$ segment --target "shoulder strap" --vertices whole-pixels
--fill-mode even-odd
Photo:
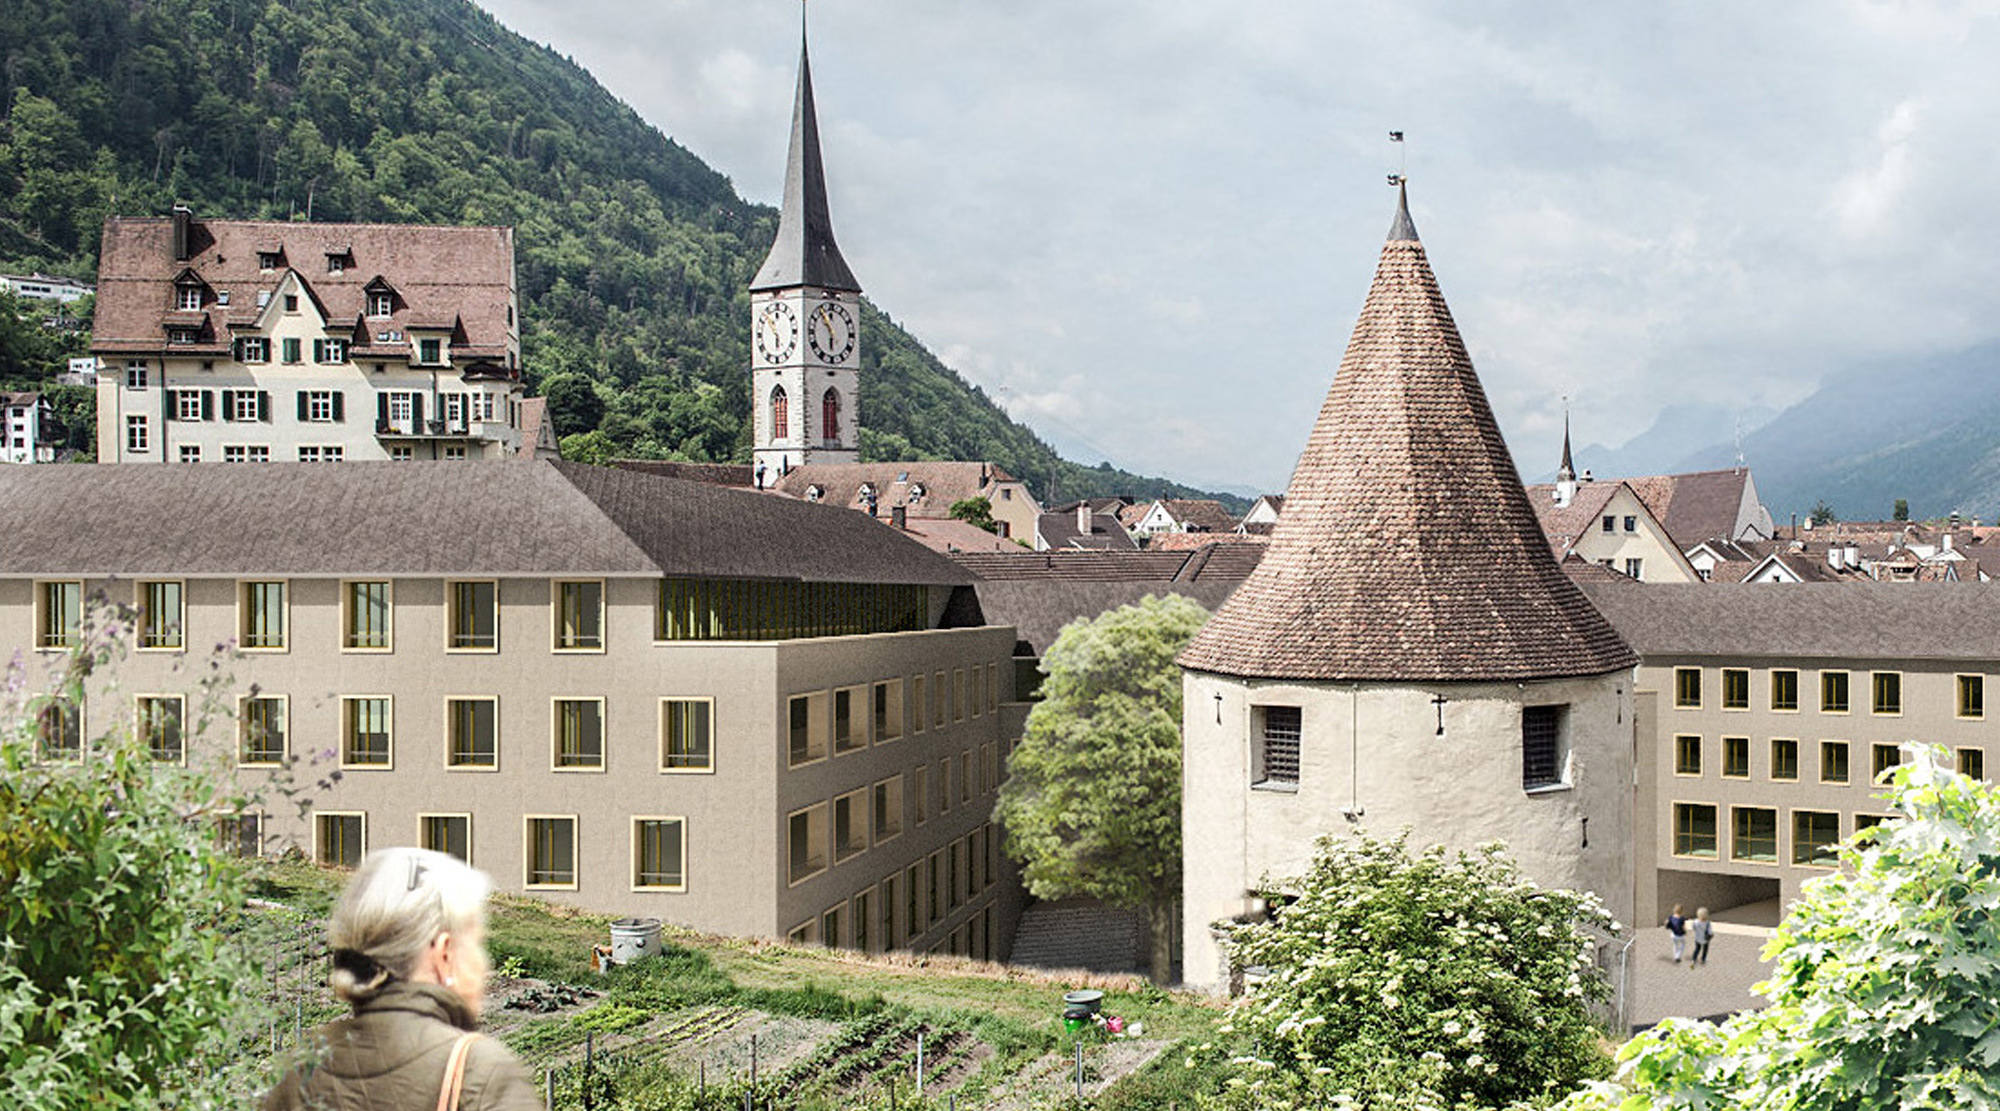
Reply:
[[[480,1035],[474,1031],[460,1035],[453,1046],[441,1086],[437,1111],[454,1111],[458,1106],[464,1085],[466,1064],[471,1045]]]

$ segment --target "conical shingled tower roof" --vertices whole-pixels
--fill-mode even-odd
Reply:
[[[1384,681],[1500,681],[1598,675],[1634,666],[1637,656],[1559,568],[1541,529],[1400,195],[1398,212],[1359,321],[1297,468],[1265,559],[1179,657],[1186,668],[1247,678]]]
[[[807,49],[803,39],[788,160],[784,202],[773,247],[750,286],[753,292],[808,286],[855,293],[862,290],[835,243],[826,189]]]

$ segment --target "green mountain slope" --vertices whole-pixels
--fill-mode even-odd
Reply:
[[[516,225],[529,379],[550,395],[563,435],[594,431],[593,450],[708,461],[748,459],[748,281],[775,233],[776,211],[741,200],[726,179],[646,123],[571,62],[519,38],[465,0],[0,0],[0,267],[92,274],[104,215],[162,213],[176,200],[216,217]],[[1061,497],[1114,493],[1196,495],[1177,484],[1066,462],[880,312],[868,311],[863,383],[864,457],[994,459],[1046,495],[1052,478]],[[773,159],[782,157],[782,135],[772,136]]]

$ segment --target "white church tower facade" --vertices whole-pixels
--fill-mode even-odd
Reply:
[[[792,468],[809,463],[855,463],[859,461],[860,285],[840,253],[832,229],[817,126],[808,52],[802,44],[783,207],[775,244],[750,286],[751,298],[754,467],[758,485],[767,487]]]

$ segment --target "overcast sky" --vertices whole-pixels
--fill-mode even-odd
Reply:
[[[1529,475],[1554,468],[1564,394],[1572,396],[1577,441],[1618,444],[1646,429],[1663,406],[1688,401],[1769,411],[1805,397],[1827,370],[1849,361],[1962,347],[2000,332],[2000,2],[1466,0],[1005,0],[813,0],[813,70],[837,235],[868,295],[952,365],[1072,457],[1210,485],[1282,489],[1341,356],[1394,210],[1385,174],[1407,168],[1414,219],[1518,461]],[[640,114],[721,171],[751,200],[778,203],[797,58],[799,3],[787,0],[478,0],[508,27],[573,57]]]

